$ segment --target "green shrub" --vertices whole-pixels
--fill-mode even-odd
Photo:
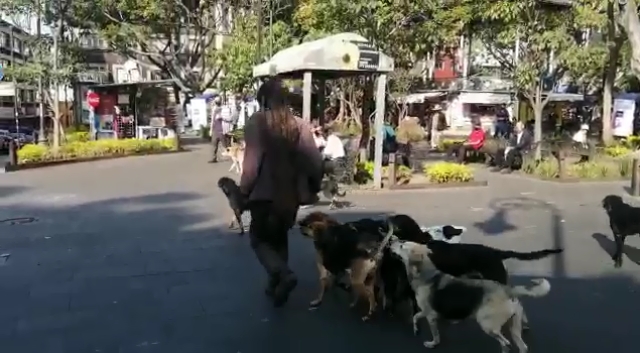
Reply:
[[[210,128],[206,126],[200,126],[199,132],[199,136],[203,139],[205,140],[209,140],[211,137],[210,132]]]
[[[432,164],[426,164],[424,167],[424,172],[430,182],[437,183],[467,182],[473,181],[473,172],[471,168],[465,165],[448,162],[439,162]]]
[[[404,144],[411,142],[417,142],[421,141],[425,138],[425,134],[424,129],[420,125],[418,120],[414,118],[404,118],[399,124],[396,131],[397,141]]]
[[[363,163],[358,163],[356,166],[356,175],[355,180],[360,184],[373,180],[374,163],[371,161]],[[405,184],[409,183],[413,175],[413,170],[409,167],[402,165],[398,165],[396,172],[396,183],[401,184]],[[382,178],[384,179],[388,178],[388,172],[389,168],[385,165],[382,169]]]
[[[438,151],[444,152],[448,150],[453,144],[460,143],[462,143],[466,140],[462,138],[460,139],[444,139],[440,141],[439,142],[437,148]]]
[[[623,145],[632,150],[635,150],[640,149],[640,136],[634,135],[632,135],[622,140]]]
[[[632,152],[633,152],[633,150],[625,145],[621,144],[613,144],[615,145],[608,146],[604,148],[604,154],[611,157],[618,158],[616,157],[621,157],[627,155]]]
[[[56,150],[50,148],[45,146],[30,144],[25,146],[18,151],[18,163],[25,164],[61,160],[80,159],[84,159],[107,156],[131,155],[135,154],[177,150],[176,139],[151,139],[147,140],[131,139],[114,139],[112,140],[82,141],[76,141],[67,143]]]
[[[632,168],[632,160],[629,158],[607,158],[597,157],[591,161],[571,164],[567,164],[565,173],[566,177],[591,180],[626,178],[630,176]],[[522,167],[522,172],[536,176],[545,179],[559,178],[558,164],[555,158],[550,157],[537,161],[530,159],[525,160]]]
[[[76,132],[67,133],[65,136],[66,143],[81,142],[85,142],[90,141],[91,137],[89,132],[76,131]]]

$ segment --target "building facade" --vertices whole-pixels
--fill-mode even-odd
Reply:
[[[12,82],[10,77],[4,77],[0,84],[0,119],[15,119],[16,114],[20,117],[28,117],[37,115],[37,93],[34,87]],[[18,27],[4,20],[0,20],[0,64],[3,69],[16,65],[22,65],[26,63],[30,60],[31,54],[29,47],[30,34]]]

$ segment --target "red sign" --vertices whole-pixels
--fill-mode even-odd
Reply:
[[[100,97],[98,93],[94,92],[91,92],[87,93],[87,101],[89,106],[95,109],[96,108],[100,105]]]

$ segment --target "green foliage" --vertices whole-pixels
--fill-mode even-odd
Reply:
[[[615,145],[608,146],[604,148],[604,151],[605,155],[616,158],[619,157],[625,156],[634,151],[624,145],[618,144],[613,144]]]
[[[345,32],[355,32],[370,40],[395,59],[397,67],[410,67],[414,58],[425,58],[437,47],[455,43],[460,30],[471,16],[470,0],[461,0],[453,2],[446,2],[425,0],[407,1],[396,0],[386,1],[340,0],[329,1],[321,0],[301,0],[297,6],[294,18],[297,25],[305,35],[306,40],[315,39],[324,35]]]
[[[85,142],[90,141],[91,137],[89,132],[70,132],[72,133],[67,132],[65,136],[66,142],[67,143]]]
[[[397,141],[400,143],[417,142],[424,140],[425,136],[425,132],[417,119],[409,118],[405,118],[399,122],[399,124],[396,130]]]
[[[354,178],[358,183],[362,184],[373,180],[374,163],[372,161],[368,161],[364,163],[356,163],[356,177]],[[406,166],[402,165],[398,165],[396,171],[396,184],[405,184],[409,183],[413,176],[413,170]],[[389,170],[388,166],[384,166],[386,167],[382,167],[382,178],[387,179]]]
[[[284,49],[292,44],[292,40],[291,29],[289,25],[281,21],[274,23],[270,31],[263,31],[260,54],[258,51],[258,40],[257,17],[249,15],[247,16],[238,16],[235,21],[234,26],[230,36],[221,50],[213,53],[213,60],[219,62],[224,73],[222,80],[222,85],[223,89],[238,93],[243,92],[248,89],[253,80],[252,69],[255,64],[257,58],[261,63],[264,58],[269,58],[270,40],[274,54],[280,50]]]
[[[148,140],[128,139],[115,140],[79,141],[70,142],[62,146],[58,149],[52,149],[46,146],[32,144],[26,145],[18,151],[18,160],[19,164],[29,164],[61,160],[84,159],[111,156],[122,156],[176,150],[177,148],[175,139],[152,139]]]
[[[589,180],[614,179],[628,178],[631,174],[632,164],[632,158],[612,158],[605,156],[598,156],[591,161],[580,163],[576,163],[567,165],[566,176],[572,178]],[[543,179],[554,179],[559,177],[558,164],[556,158],[546,158],[536,161],[532,158],[529,158],[524,161],[522,168],[522,172],[539,177]]]
[[[459,139],[443,139],[439,141],[437,148],[438,151],[443,152],[447,151],[451,146],[457,143],[461,143],[465,141],[464,137]]]
[[[473,180],[473,172],[471,168],[462,164],[446,162],[440,162],[432,164],[425,164],[423,169],[430,182],[437,183],[456,183],[469,182]]]
[[[219,62],[207,59],[213,57],[217,42],[221,36],[231,30],[228,16],[221,15],[219,9],[227,12],[232,11],[231,2],[223,0],[208,0],[196,2],[185,2],[181,0],[147,0],[141,1],[119,0],[96,0],[93,9],[88,9],[84,16],[91,18],[95,28],[99,30],[102,37],[109,43],[110,47],[133,59],[144,58],[162,70],[163,76],[176,80],[176,84],[185,94],[192,95],[211,87],[221,72]]]

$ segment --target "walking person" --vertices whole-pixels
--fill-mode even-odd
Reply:
[[[222,145],[224,149],[227,145],[226,144],[224,132],[223,127],[223,122],[221,102],[219,97],[215,97],[212,112],[210,132],[212,147],[212,158],[209,163],[217,163],[218,159],[218,154],[219,146]]]
[[[274,306],[279,307],[286,303],[290,294],[297,285],[297,278],[288,265],[288,231],[293,227],[300,206],[309,203],[320,190],[322,175],[322,157],[315,144],[310,126],[303,120],[293,115],[288,106],[287,97],[288,93],[279,80],[274,79],[266,82],[260,87],[257,94],[262,110],[257,112],[246,122],[244,135],[246,146],[240,185],[241,190],[248,199],[248,208],[251,214],[250,235],[251,246],[257,258],[268,274],[268,284],[265,292],[273,301]]]

